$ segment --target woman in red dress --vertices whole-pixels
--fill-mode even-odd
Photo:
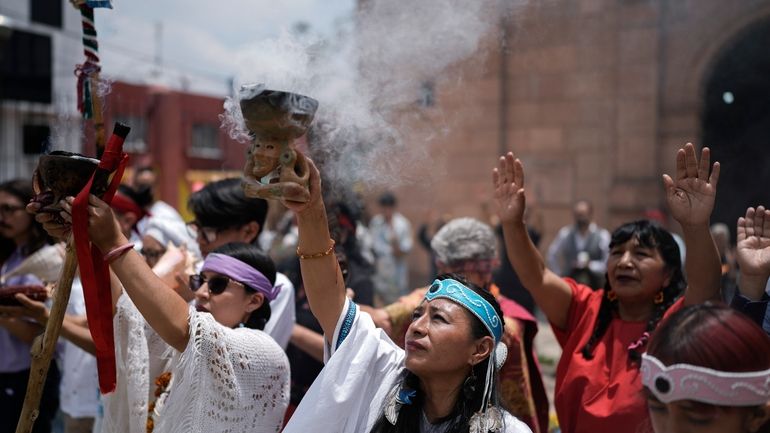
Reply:
[[[647,408],[643,397],[639,366],[648,338],[661,319],[682,307],[720,299],[720,259],[709,229],[709,220],[714,204],[719,166],[716,162],[711,170],[709,149],[704,148],[699,162],[692,144],[688,144],[676,154],[677,179],[664,175],[667,200],[672,216],[681,224],[688,253],[684,269],[689,277],[689,285],[685,282],[678,248],[670,233],[649,221],[639,221],[621,226],[612,235],[605,288],[597,291],[568,279],[563,279],[545,268],[542,257],[529,238],[523,219],[525,209],[524,172],[522,163],[510,153],[500,159],[499,165],[494,171],[494,184],[508,255],[515,270],[551,323],[563,351],[557,370],[555,404],[563,433],[641,432],[647,425]]]

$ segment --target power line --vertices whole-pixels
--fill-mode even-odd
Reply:
[[[170,70],[180,73],[187,74],[213,80],[226,82],[231,78],[230,75],[217,73],[209,70],[200,69],[200,68],[186,64],[178,60],[171,59],[171,61],[164,60],[165,65],[171,64]],[[156,65],[156,60],[153,55],[138,50],[132,47],[128,47],[111,41],[98,40],[100,45],[116,49],[117,53],[130,59],[142,62],[151,65]],[[80,42],[82,39],[82,33],[62,28],[53,30],[55,33]],[[24,22],[28,20],[26,18],[0,7],[0,14]]]

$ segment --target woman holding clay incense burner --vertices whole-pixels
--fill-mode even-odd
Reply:
[[[709,229],[709,218],[713,208],[720,164],[715,163],[710,176],[710,151],[704,147],[699,162],[692,144],[687,144],[676,156],[676,179],[663,175],[667,201],[673,217],[681,224],[688,252],[685,265],[690,280],[688,285],[684,279],[678,248],[671,234],[648,221],[638,221],[621,226],[612,234],[605,289],[596,291],[560,277],[545,268],[542,257],[529,238],[523,220],[525,208],[524,172],[523,164],[510,153],[501,158],[493,177],[508,255],[515,270],[551,323],[557,338],[564,350],[557,369],[555,404],[561,427],[565,433],[592,432],[614,432],[622,425],[629,432],[646,424],[647,416],[639,370],[640,356],[645,351],[647,341],[661,319],[687,305],[694,305],[720,298],[720,259]]]
[[[312,310],[324,331],[326,366],[311,387],[284,431],[288,433],[315,431],[347,433],[392,432],[465,432],[476,433],[499,432],[531,432],[527,426],[499,407],[497,396],[497,370],[506,357],[504,345],[500,344],[503,322],[499,306],[492,295],[448,273],[434,281],[414,315],[406,336],[406,350],[401,349],[381,330],[376,328],[371,318],[346,297],[344,282],[334,252],[321,193],[320,175],[315,165],[309,162],[310,180],[310,200],[305,203],[283,200],[284,204],[297,214],[299,232],[298,251],[305,290]]]
[[[196,281],[201,284],[196,292],[197,308],[190,307],[178,294],[159,279],[122,233],[110,206],[94,196],[90,196],[88,212],[88,232],[90,240],[105,253],[105,259],[125,290],[125,294],[113,284],[113,299],[116,305],[114,318],[118,380],[116,391],[105,396],[105,416],[103,432],[205,432],[227,430],[235,432],[279,432],[289,397],[289,368],[287,358],[278,344],[261,330],[268,318],[263,312],[277,293],[278,288],[274,287],[275,269],[271,260],[254,247],[244,244],[227,244],[209,254]],[[39,213],[36,217],[53,236],[62,237],[70,228],[55,222],[50,214]],[[72,199],[62,202],[62,217],[69,221]],[[154,389],[156,399],[149,402],[148,397]],[[27,206],[30,212],[37,211],[35,204]]]

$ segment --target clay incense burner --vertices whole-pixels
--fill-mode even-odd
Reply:
[[[83,189],[99,164],[99,160],[68,152],[60,151],[54,151],[49,154],[41,156],[33,176],[33,189],[36,195],[32,200],[42,204],[41,211],[57,213],[61,210],[58,203],[62,199],[68,196],[75,196]]]
[[[308,189],[309,173],[307,162],[303,155],[295,150],[295,141],[306,133],[313,119],[319,102],[306,96],[292,93],[265,89],[264,84],[252,85],[243,85],[240,91],[240,104],[245,124],[253,140],[247,152],[247,161],[244,170],[244,191],[247,196],[263,198],[282,198],[302,202],[309,200],[309,193]]]

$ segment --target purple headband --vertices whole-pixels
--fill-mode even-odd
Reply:
[[[281,284],[273,286],[267,278],[261,273],[248,264],[235,258],[223,254],[215,253],[211,253],[206,257],[201,271],[209,271],[219,273],[248,286],[263,294],[270,301],[274,300],[281,289]]]

